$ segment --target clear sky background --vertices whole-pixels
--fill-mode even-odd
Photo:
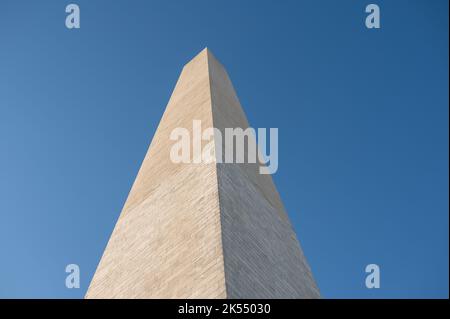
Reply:
[[[381,30],[365,29],[365,6],[372,1],[99,1],[74,0],[81,8],[81,30],[68,30],[65,26],[65,7],[70,1],[11,1],[0,1],[0,297],[82,298],[85,293],[176,82],[183,65],[207,45],[226,67],[252,127],[279,127],[279,169],[274,178],[324,298],[448,297],[449,269],[449,214],[448,1],[373,1],[381,7]],[[375,263],[381,266],[381,289],[365,289],[365,265]],[[65,265],[75,263],[81,267],[81,289],[65,288]]]

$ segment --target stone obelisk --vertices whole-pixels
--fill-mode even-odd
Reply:
[[[192,131],[193,120],[201,120],[202,128],[215,127],[222,131],[226,128],[245,128],[249,126],[234,89],[226,71],[208,49],[204,49],[184,67],[121,213],[87,292],[86,298],[319,298],[319,292],[274,184],[270,175],[260,174],[256,163],[175,163],[170,159],[170,150],[174,142],[170,138],[171,131],[178,126]]]

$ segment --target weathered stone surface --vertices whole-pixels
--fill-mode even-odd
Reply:
[[[205,49],[184,67],[135,181],[87,293],[86,298],[318,298],[318,290],[270,175],[259,175],[258,164],[173,164],[169,157],[172,142],[169,138],[170,132],[177,127],[185,127],[192,132],[192,120],[201,120],[203,129],[214,126],[222,131],[227,127],[247,128],[248,124],[230,80],[223,66]]]

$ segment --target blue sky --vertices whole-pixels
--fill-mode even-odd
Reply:
[[[84,295],[183,65],[207,45],[227,68],[252,127],[279,127],[279,168],[274,179],[323,295],[327,298],[447,298],[449,277],[448,216],[449,155],[448,124],[448,1],[375,1],[381,8],[381,30],[369,30],[364,27],[366,1],[86,1],[75,1],[81,8],[81,30],[68,30],[64,25],[66,1],[1,1],[0,3],[0,297],[80,298]],[[375,263],[381,266],[381,288],[369,290],[364,285],[366,264]],[[81,269],[81,289],[65,288],[65,265],[77,263]]]

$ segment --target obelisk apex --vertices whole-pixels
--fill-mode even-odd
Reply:
[[[318,290],[270,175],[259,174],[257,163],[242,164],[213,162],[174,162],[171,156],[174,142],[171,136],[176,129],[182,129],[191,136],[195,133],[193,123],[201,123],[202,129],[215,128],[222,132],[227,128],[248,128],[248,123],[227,73],[207,47],[184,66],[134,183],[87,292],[86,298],[318,298]],[[201,148],[212,144],[207,141],[201,140]],[[224,148],[213,139],[214,148]]]

